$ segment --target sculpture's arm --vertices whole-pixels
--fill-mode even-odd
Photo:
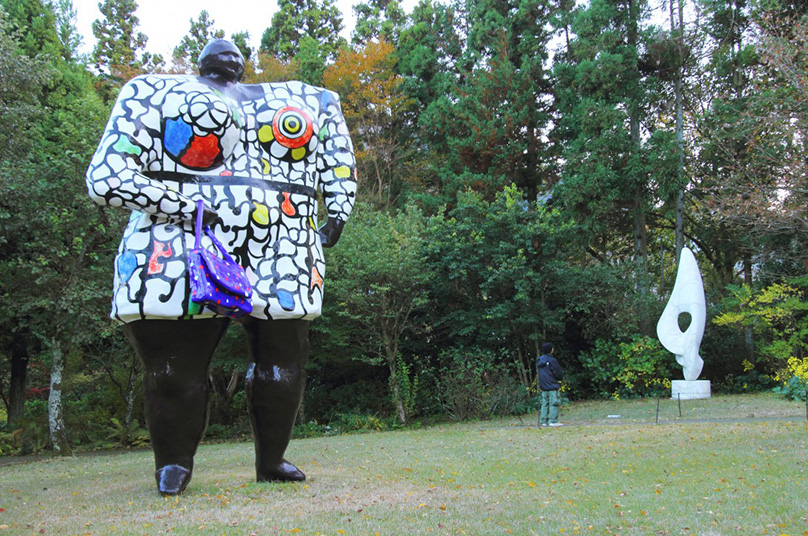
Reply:
[[[162,91],[158,93],[158,84],[166,85],[166,78],[138,77],[126,84],[121,90],[104,133],[86,174],[86,182],[89,194],[94,201],[102,205],[119,206],[155,215],[182,220],[193,217],[196,206],[192,200],[160,182],[145,175],[151,169],[158,172],[162,158],[161,119]]]
[[[352,142],[339,103],[339,98],[335,93],[326,90],[321,94],[320,141],[318,160],[319,186],[328,213],[328,222],[319,229],[325,247],[331,247],[336,243],[353,208],[356,190],[356,165]]]

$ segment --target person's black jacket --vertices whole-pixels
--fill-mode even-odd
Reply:
[[[560,387],[559,381],[563,378],[563,371],[558,362],[552,355],[542,355],[537,360],[537,364],[539,387],[542,391],[558,390]]]

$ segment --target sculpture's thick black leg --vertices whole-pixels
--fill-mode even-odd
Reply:
[[[164,495],[175,495],[182,492],[190,480],[193,467],[193,458],[207,426],[209,411],[209,386],[208,371],[212,356],[230,321],[218,318],[195,320],[143,320],[124,325],[124,331],[144,366],[144,395],[146,420],[154,453],[158,491]]]
[[[310,322],[305,320],[257,320],[251,319],[244,323],[248,333],[251,361],[247,370],[246,389],[249,413],[255,440],[257,481],[305,481],[305,475],[295,466],[282,458],[289,442],[305,386],[305,375],[304,368],[308,358],[309,342],[308,335]]]

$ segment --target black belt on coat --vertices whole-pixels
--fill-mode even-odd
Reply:
[[[304,195],[311,197],[316,197],[316,192],[315,188],[305,185],[233,175],[194,175],[172,172],[148,172],[143,175],[162,181],[173,181],[185,184],[194,184],[202,186],[206,185],[215,186],[226,186],[230,185],[249,186],[256,187],[268,190]]]

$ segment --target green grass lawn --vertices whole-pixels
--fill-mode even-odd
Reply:
[[[341,534],[373,535],[440,534],[628,534],[641,535],[808,534],[808,433],[803,404],[761,395],[683,402],[683,416],[666,401],[666,418],[655,426],[656,400],[573,404],[562,408],[563,429],[536,429],[535,414],[513,419],[439,426],[421,429],[294,440],[287,455],[309,475],[308,482],[296,484],[254,484],[251,443],[203,445],[197,456],[194,478],[184,496],[164,499],[155,493],[150,451],[62,458],[0,467],[0,534],[148,535],[169,533],[190,535]]]

